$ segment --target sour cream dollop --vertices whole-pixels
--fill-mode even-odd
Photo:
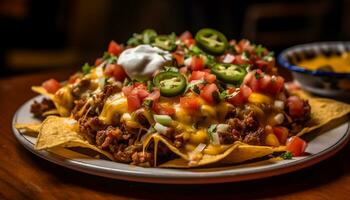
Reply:
[[[143,80],[148,79],[158,70],[173,59],[170,53],[161,49],[147,45],[139,45],[139,46],[125,50],[120,55],[117,63],[123,67],[128,76],[132,79]]]

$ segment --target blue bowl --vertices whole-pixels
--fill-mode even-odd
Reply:
[[[345,52],[350,52],[350,42],[316,42],[314,43],[304,44],[291,47],[282,51],[279,55],[277,59],[279,65],[288,69],[292,72],[293,76],[297,82],[299,82],[302,88],[308,91],[317,95],[329,97],[344,100],[350,100],[350,73],[340,73],[306,69],[297,65],[298,62],[314,58],[319,55],[329,56],[334,55],[340,55]]]

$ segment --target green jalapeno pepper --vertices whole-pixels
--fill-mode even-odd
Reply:
[[[232,64],[228,64],[218,63],[220,64],[215,64],[211,69],[212,73],[215,74],[218,79],[226,83],[238,84],[242,82],[244,78],[247,73],[246,68],[242,66]]]
[[[213,29],[206,28],[198,31],[195,37],[195,39],[197,43],[201,48],[209,53],[216,54],[220,54],[224,52],[225,51],[228,44],[226,37],[220,32]]]
[[[181,74],[177,72],[167,71],[166,72],[162,72],[156,75],[153,80],[154,85],[158,87],[162,96],[170,97],[179,95],[179,94],[183,93],[186,88],[187,82],[185,77]]]
[[[176,46],[175,41],[171,36],[167,35],[161,35],[157,36],[154,40],[153,45],[160,48],[164,50],[170,51],[174,51],[176,49],[177,45]]]

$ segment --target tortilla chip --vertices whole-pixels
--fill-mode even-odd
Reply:
[[[41,126],[35,147],[36,150],[50,149],[56,147],[81,147],[90,149],[100,153],[112,160],[115,158],[109,153],[96,147],[96,146],[90,144],[85,140],[83,136],[79,134],[75,131],[77,128],[77,122],[73,119],[54,116],[48,116],[44,121]]]
[[[236,142],[230,146],[227,150],[220,154],[214,155],[204,154],[202,158],[197,162],[193,162],[182,158],[169,161],[160,165],[159,167],[170,168],[191,168],[203,166],[212,164],[217,163],[230,164],[239,163],[250,160],[263,157],[271,154],[275,152],[285,151],[285,147],[283,146],[276,148],[265,146],[256,146],[245,144],[240,142]]]
[[[220,161],[220,163],[238,163],[254,159],[259,158],[272,154],[274,151],[274,149],[270,147],[266,146],[254,146],[245,144],[241,144],[243,145],[240,145],[230,153],[230,154]]]
[[[16,123],[15,126],[15,128],[19,130],[22,133],[28,134],[32,136],[36,136],[39,132],[41,125],[42,124],[36,123]]]
[[[47,117],[45,116],[54,115],[59,115],[59,113],[57,109],[54,109],[47,111],[42,114],[42,116]]]
[[[54,95],[46,91],[47,90],[40,86],[32,86],[31,88],[33,91],[43,95],[46,97],[50,99],[53,99]]]
[[[298,136],[300,136],[311,131],[321,127],[333,120],[338,119],[350,113],[350,105],[348,104],[337,101],[331,99],[321,98],[317,98],[309,97],[308,100],[311,107],[311,119],[297,135]]]

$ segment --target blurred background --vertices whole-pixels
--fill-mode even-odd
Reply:
[[[0,59],[1,77],[24,73],[66,68],[73,69],[78,69],[87,61],[91,63],[105,51],[111,39],[123,44],[135,32],[139,32],[146,28],[154,28],[160,33],[169,33],[174,32],[179,34],[186,30],[194,33],[202,27],[212,27],[225,33],[228,38],[235,39],[247,38],[255,43],[261,43],[277,53],[289,46],[302,43],[325,40],[350,40],[350,0],[271,0],[267,1],[251,0],[242,1],[226,0],[146,0],[91,0],[87,1],[79,0],[0,0]]]

